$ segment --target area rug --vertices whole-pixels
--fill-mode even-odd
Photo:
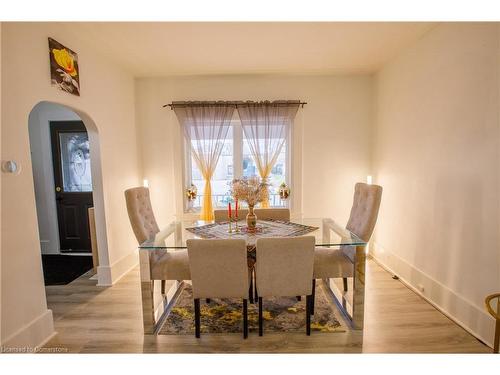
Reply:
[[[305,332],[305,297],[300,301],[295,297],[264,298],[263,309],[264,333],[277,332]],[[201,304],[201,333],[242,333],[242,299],[213,299],[208,304],[202,299]],[[194,335],[194,306],[191,285],[186,284],[160,331],[159,335]],[[333,309],[333,302],[327,295],[322,281],[318,280],[316,291],[315,312],[311,320],[311,330],[328,333],[346,332],[337,319]],[[258,304],[248,304],[248,316],[249,332],[258,332]]]

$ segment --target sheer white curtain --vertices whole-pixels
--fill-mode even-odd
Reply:
[[[235,108],[234,104],[212,103],[192,103],[178,104],[174,103],[173,107],[176,114],[183,129],[186,138],[191,146],[192,155],[205,180],[204,195],[201,208],[200,220],[214,220],[211,187],[211,179],[214,173],[228,133]]]
[[[290,133],[290,129],[299,107],[300,101],[275,101],[273,102],[247,102],[238,105],[238,112],[242,125],[244,136],[247,141],[261,178],[266,182],[275,164],[284,145],[288,139]],[[262,203],[263,208],[269,207],[269,198]]]

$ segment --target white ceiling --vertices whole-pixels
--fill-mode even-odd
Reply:
[[[148,77],[178,75],[232,74],[264,74],[268,73],[295,74],[370,73],[376,71],[385,63],[433,27],[435,23],[425,22],[370,23],[366,22],[288,23],[182,23],[166,22],[136,23],[93,23],[65,24],[70,30],[122,65],[138,77]]]

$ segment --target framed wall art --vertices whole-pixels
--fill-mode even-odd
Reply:
[[[56,86],[62,90],[74,95],[80,96],[80,87],[79,74],[78,57],[77,53],[66,47],[52,38],[48,38],[49,48],[50,65],[51,81],[52,85]]]

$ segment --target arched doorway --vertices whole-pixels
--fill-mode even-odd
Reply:
[[[33,178],[45,281],[53,284],[66,284],[96,266],[109,266],[106,232],[103,196],[101,164],[98,129],[90,116],[79,110],[56,103],[44,101],[34,106],[29,115],[29,130]],[[92,262],[92,248],[99,250],[97,255]],[[89,212],[91,213],[95,227],[89,224]],[[95,240],[91,246],[90,232]],[[99,267],[97,275],[99,285]]]

